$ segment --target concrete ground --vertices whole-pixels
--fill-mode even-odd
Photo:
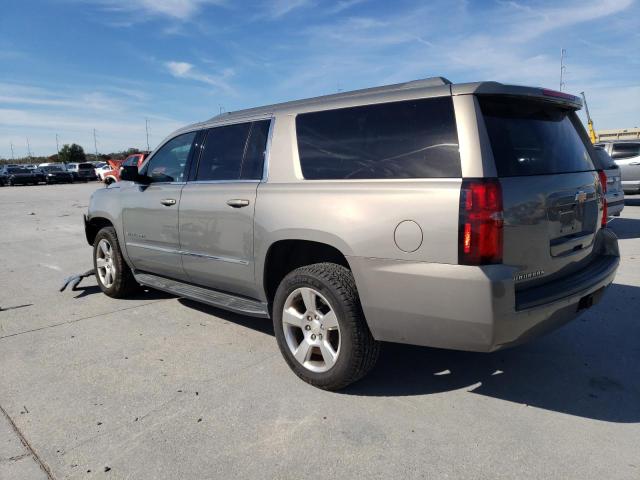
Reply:
[[[85,242],[81,217],[97,184],[0,188],[0,479],[79,478],[175,479],[180,478],[482,478],[639,479],[640,471],[640,195],[629,199],[622,217],[610,223],[620,238],[623,261],[615,282],[600,304],[566,327],[532,343],[496,354],[476,354],[385,344],[377,367],[367,378],[341,393],[323,392],[305,384],[289,371],[277,348],[269,321],[234,315],[154,291],[126,300],[113,300],[100,293],[92,277],[76,291],[57,292],[64,276],[91,268],[91,251]]]

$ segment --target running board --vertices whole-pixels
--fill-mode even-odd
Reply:
[[[167,292],[178,296],[183,297],[234,312],[257,317],[269,318],[269,315],[266,303],[244,298],[202,287],[162,277],[147,273],[134,272],[135,280],[142,285]]]

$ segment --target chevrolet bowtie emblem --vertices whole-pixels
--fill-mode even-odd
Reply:
[[[578,191],[575,196],[575,201],[578,203],[583,203],[586,201],[587,197],[587,196],[586,192],[582,191]]]

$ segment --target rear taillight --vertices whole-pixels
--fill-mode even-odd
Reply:
[[[605,228],[607,224],[608,208],[606,196],[607,190],[607,178],[606,173],[602,170],[598,170],[598,174],[601,186],[602,193],[602,197],[603,213],[601,223],[601,227]]]
[[[502,262],[503,240],[503,211],[501,186],[497,179],[469,179],[462,182],[460,201],[459,239],[459,263],[469,265],[493,264]]]

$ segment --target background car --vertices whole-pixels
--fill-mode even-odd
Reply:
[[[87,181],[94,180],[97,178],[95,173],[93,164],[86,162],[81,163],[72,163],[66,164],[66,170],[72,173],[75,180],[87,182]]]
[[[621,169],[610,156],[603,147],[595,147],[596,156],[593,160],[598,171],[602,171],[606,176],[606,190],[607,212],[607,216],[619,216],[624,207],[624,194],[621,181]]]
[[[596,145],[605,149],[615,162],[621,168],[621,182],[624,193],[640,193],[640,141],[636,140],[622,140],[618,141],[609,141],[597,143]]]
[[[74,178],[72,173],[66,171],[59,165],[50,165],[39,168],[39,170],[45,177],[47,184],[58,183],[72,183]]]
[[[120,171],[123,166],[136,166],[139,168],[144,163],[145,159],[149,156],[150,152],[139,153],[130,155],[123,161],[113,160],[109,160],[112,169],[103,174],[103,181],[108,185],[115,182],[120,181]]]
[[[104,174],[112,170],[112,167],[106,162],[100,162],[100,164],[95,167],[94,171],[96,175],[100,181],[104,181]]]
[[[45,176],[37,170],[31,170],[19,166],[13,167],[5,167],[3,169],[6,180],[6,184],[11,186],[16,185],[37,184],[46,182]]]

